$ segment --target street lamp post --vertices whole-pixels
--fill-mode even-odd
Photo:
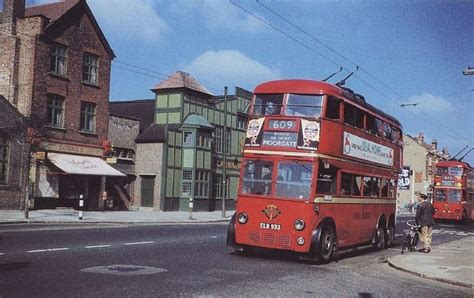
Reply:
[[[224,88],[224,115],[223,136],[223,155],[222,184],[223,189],[222,208],[222,218],[225,218],[226,214],[226,208],[227,186],[227,179],[226,175],[227,159],[227,92],[228,88],[226,85]]]

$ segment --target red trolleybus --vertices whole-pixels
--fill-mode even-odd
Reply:
[[[243,153],[243,158],[235,213],[228,227],[227,244],[238,251],[253,247],[296,251],[306,258],[316,258],[325,262],[336,256],[339,249],[364,244],[372,244],[379,249],[392,245],[395,229],[396,191],[397,175],[401,168],[402,152],[402,133],[399,121],[367,103],[363,97],[349,89],[319,81],[305,80],[282,80],[263,83],[255,88]]]
[[[454,160],[452,161],[441,161],[436,164],[436,174],[434,180],[434,191],[433,206],[435,210],[434,218],[466,222],[473,219],[474,215],[474,169],[467,163]]]

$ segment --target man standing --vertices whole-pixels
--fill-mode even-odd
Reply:
[[[415,223],[419,226],[421,226],[420,238],[423,243],[423,249],[420,250],[420,252],[429,253],[431,249],[432,232],[434,221],[433,217],[434,211],[432,204],[427,200],[427,196],[424,194],[419,194],[418,197],[419,205],[416,212]]]

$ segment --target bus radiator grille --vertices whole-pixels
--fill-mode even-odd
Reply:
[[[290,246],[290,236],[288,235],[276,235],[269,233],[262,233],[255,231],[253,231],[249,233],[249,241],[255,244],[259,244],[272,247],[278,247],[284,249],[288,249]]]

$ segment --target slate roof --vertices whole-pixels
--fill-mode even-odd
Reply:
[[[186,88],[202,93],[212,96],[213,94],[198,82],[189,74],[185,72],[181,71],[177,71],[177,72],[171,75],[165,80],[157,84],[152,90],[153,91],[172,89]]]
[[[157,143],[166,142],[166,134],[165,132],[166,128],[166,124],[153,124],[146,129],[136,138],[135,142],[138,143]],[[178,130],[180,125],[178,124],[168,124],[168,130]]]
[[[140,131],[144,130],[154,123],[155,103],[154,99],[141,99],[143,100],[125,101],[115,101],[109,102],[109,112],[111,115],[123,117],[131,117],[136,119],[140,121]]]
[[[67,11],[77,4],[81,0],[66,0],[64,1],[58,2],[41,5],[27,7],[25,11],[25,16],[28,17],[42,15],[48,18],[52,23],[58,19]]]
[[[61,0],[63,1],[41,5],[26,7],[25,12],[25,17],[43,16],[49,19],[49,22],[44,29],[44,32],[61,24],[63,20],[67,21],[69,13],[76,9],[83,9],[90,18],[91,21],[95,28],[96,32],[98,36],[105,48],[108,52],[112,59],[116,57],[113,51],[105,37],[96,20],[92,12],[87,4],[85,0]]]

